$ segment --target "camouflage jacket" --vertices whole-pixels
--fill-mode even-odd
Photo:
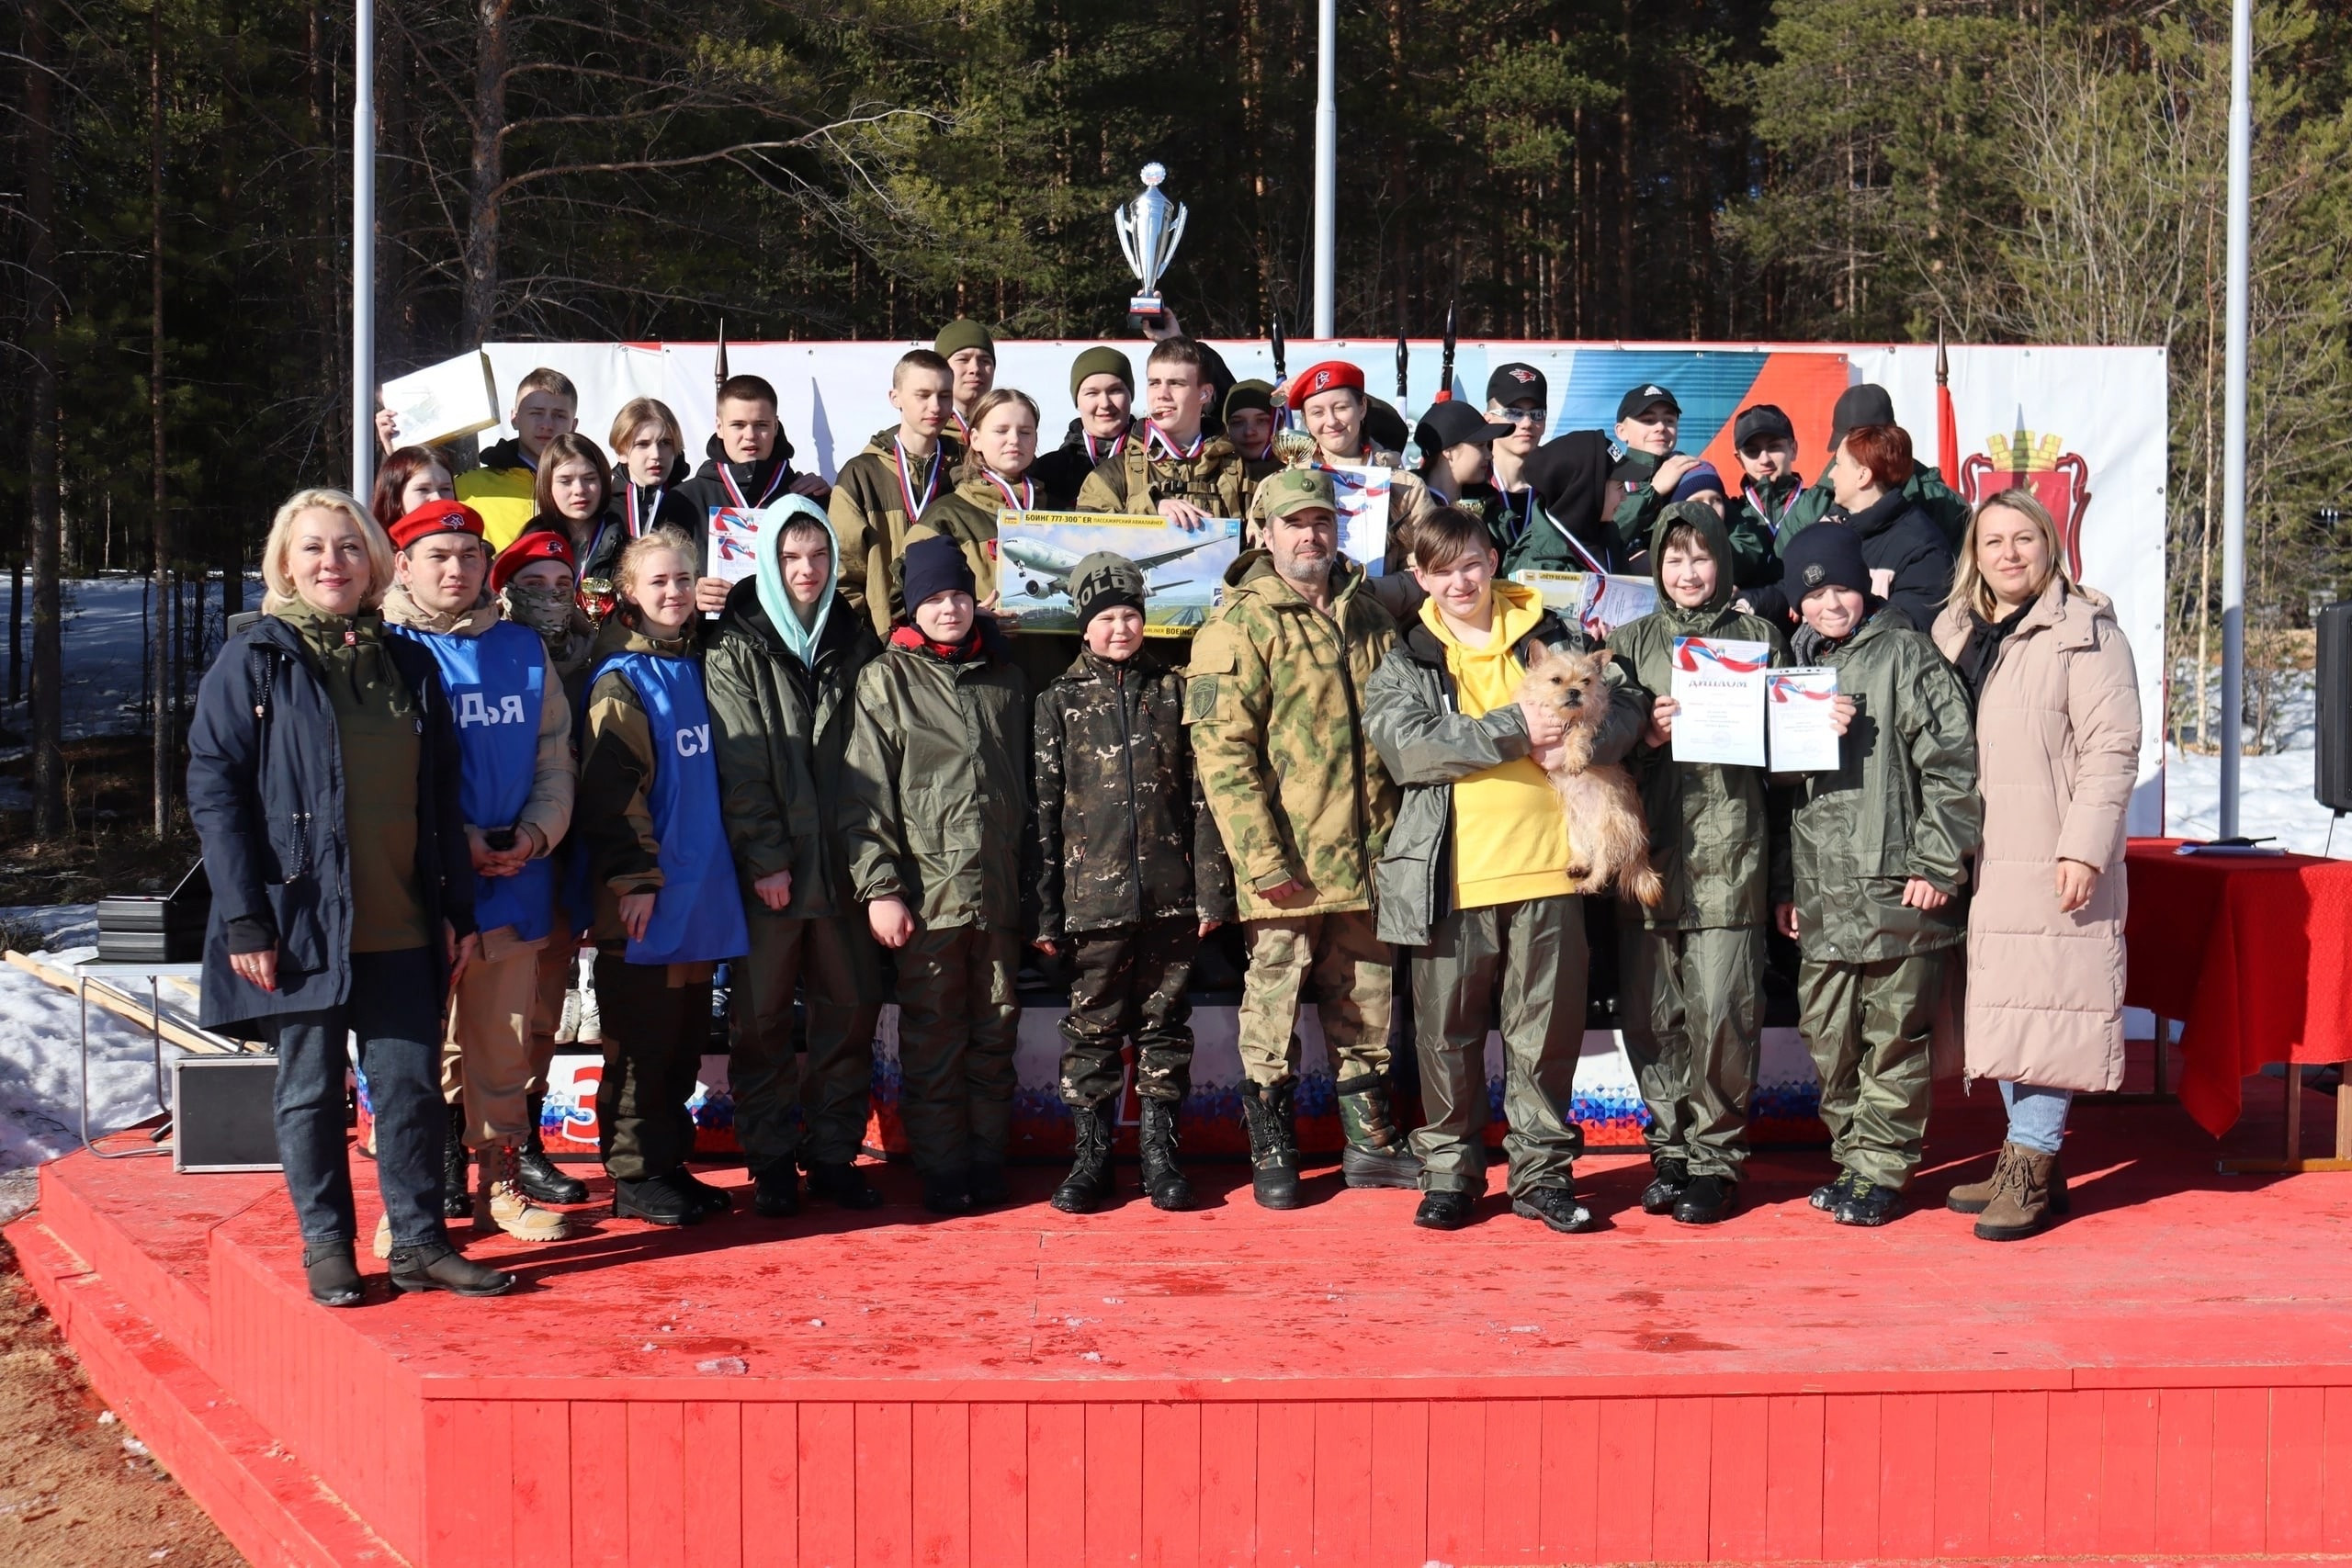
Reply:
[[[1270,919],[1371,908],[1374,868],[1396,815],[1399,794],[1364,731],[1362,692],[1396,639],[1396,624],[1372,596],[1363,570],[1342,555],[1333,568],[1334,599],[1329,615],[1320,613],[1277,574],[1265,553],[1250,550],[1227,571],[1225,601],[1193,640],[1184,712],[1204,794],[1233,865],[1241,919]],[[1279,906],[1258,896],[1292,879],[1305,890]]]
[[[1410,533],[1439,504],[1420,475],[1406,466],[1401,456],[1365,439],[1363,457],[1351,466],[1385,468],[1391,470],[1391,488],[1384,570],[1391,575],[1401,572],[1408,556]],[[1262,481],[1279,468],[1267,468],[1253,486],[1244,529],[1244,546],[1256,543],[1265,520],[1267,502]]]
[[[1162,499],[1186,499],[1215,518],[1242,517],[1251,487],[1246,464],[1229,442],[1220,436],[1204,440],[1198,457],[1187,459],[1154,455],[1140,429],[1119,454],[1103,459],[1086,479],[1078,495],[1077,509],[1083,512],[1151,514]]]
[[[1039,696],[1035,708],[1034,773],[1040,855],[1036,894],[1039,936],[1054,938],[1171,918],[1232,919],[1230,876],[1212,815],[1204,808],[1182,723],[1184,678],[1148,648],[1122,664],[1082,652]]]

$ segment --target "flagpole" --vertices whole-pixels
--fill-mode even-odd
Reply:
[[[1338,120],[1336,99],[1336,0],[1319,0],[1317,29],[1318,46],[1315,146],[1313,297],[1313,336],[1326,340],[1336,337],[1336,186]]]
[[[2246,491],[2245,462],[2248,355],[2250,157],[2251,0],[2233,0],[2228,158],[2225,415],[2223,495],[2223,562],[2222,581],[2222,689],[2220,696],[2221,740],[2217,834],[2227,838],[2239,833],[2243,713]]]
[[[375,21],[373,0],[355,0],[354,107],[353,113],[352,358],[352,494],[365,502],[372,487],[376,456],[373,305],[375,247],[374,159],[376,130],[373,94]]]

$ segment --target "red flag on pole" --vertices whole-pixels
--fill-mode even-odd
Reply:
[[[1950,368],[1948,355],[1939,321],[1936,371],[1937,402],[1938,466],[1948,484],[1956,484],[1960,457],[1956,414],[1949,384]]]

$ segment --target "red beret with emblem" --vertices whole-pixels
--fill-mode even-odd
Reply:
[[[392,522],[388,531],[396,549],[404,550],[419,540],[434,534],[453,533],[469,535],[478,538],[484,536],[485,525],[481,514],[469,506],[454,500],[437,500],[423,504]]]
[[[1343,387],[1363,394],[1365,388],[1364,373],[1354,365],[1341,360],[1328,360],[1307,367],[1291,380],[1286,390],[1286,401],[1293,412],[1299,412],[1307,399]]]
[[[520,570],[539,561],[556,561],[576,574],[575,552],[569,539],[561,533],[544,527],[526,530],[496,557],[491,568],[490,581],[492,592],[501,592]]]

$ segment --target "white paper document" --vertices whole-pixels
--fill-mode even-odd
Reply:
[[[1837,671],[1831,667],[1794,667],[1770,671],[1767,680],[1768,730],[1772,770],[1782,773],[1836,771],[1841,764],[1841,738],[1831,722],[1832,710],[1838,689]]]
[[[1765,679],[1770,656],[1770,645],[1758,642],[1676,637],[1672,642],[1670,694],[1679,705],[1672,723],[1671,751],[1676,761],[1762,767],[1765,763]]]

